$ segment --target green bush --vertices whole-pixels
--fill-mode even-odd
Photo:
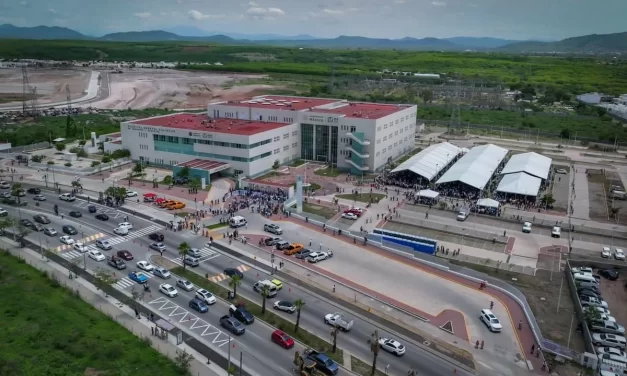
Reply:
[[[36,163],[41,163],[43,160],[45,156],[41,155],[34,155],[32,156],[31,157],[31,161],[35,162]]]
[[[106,155],[102,157],[102,163],[106,163],[104,164],[111,162],[111,160],[112,160],[110,156]]]
[[[100,165],[102,163],[99,161],[92,161],[91,166],[92,167],[96,167]]]
[[[46,163],[49,165],[54,165],[55,163],[55,162],[51,160]]]

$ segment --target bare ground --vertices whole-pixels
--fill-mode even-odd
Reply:
[[[91,70],[69,69],[43,69],[29,68],[28,73],[29,86],[37,89],[38,101],[39,104],[60,102],[66,100],[66,95],[65,86],[69,84],[72,100],[85,96],[83,92],[87,89],[91,75]],[[23,94],[23,77],[20,69],[8,68],[10,69],[0,69],[0,94],[7,97],[14,97],[14,102],[1,101],[8,106],[19,105]]]

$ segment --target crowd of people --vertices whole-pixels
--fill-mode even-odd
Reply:
[[[287,193],[283,190],[279,188],[269,189],[264,190],[260,189],[248,189],[232,190],[230,193],[233,198],[227,205],[228,214],[231,216],[236,212],[242,209],[250,208],[252,213],[259,213],[265,216],[269,216],[278,213],[282,205],[287,199]]]

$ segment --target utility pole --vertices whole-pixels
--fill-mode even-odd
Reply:
[[[376,365],[378,354],[380,349],[378,341],[379,339],[378,330],[374,330],[376,331],[371,335],[370,345],[370,349],[373,354],[373,361],[371,371],[371,376],[374,376],[376,369]]]
[[[31,93],[30,83],[29,83],[27,67],[26,63],[22,66],[23,86],[23,113],[26,114],[28,109],[28,97]]]

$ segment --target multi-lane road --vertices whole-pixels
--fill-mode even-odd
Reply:
[[[200,274],[208,274],[211,280],[224,286],[228,286],[228,279],[222,274],[225,268],[237,268],[245,274],[237,293],[251,300],[261,302],[259,295],[252,290],[252,285],[258,280],[270,277],[254,267],[205,245],[207,239],[185,231],[179,232],[166,231],[154,223],[96,204],[99,212],[106,212],[111,218],[107,221],[100,221],[87,211],[87,202],[80,200],[69,202],[59,200],[57,195],[44,192],[48,199],[36,207],[30,194],[23,198],[30,201],[28,206],[22,208],[6,207],[12,216],[32,219],[33,215],[43,212],[47,214],[52,223],[43,227],[53,227],[60,233],[54,237],[45,236],[42,232],[29,234],[28,239],[58,252],[61,256],[71,260],[85,260],[87,269],[110,268],[105,261],[97,262],[59,241],[62,225],[71,224],[80,232],[73,237],[77,241],[83,241],[92,249],[97,239],[108,239],[113,246],[111,251],[101,251],[107,256],[121,250],[127,250],[133,254],[135,260],[127,262],[127,270],[115,272],[119,279],[115,285],[119,290],[143,289],[127,277],[128,272],[136,269],[136,262],[143,260],[147,261],[157,253],[148,248],[150,241],[146,235],[156,231],[164,233],[166,249],[164,256],[176,263],[180,263],[177,249],[180,243],[187,242],[193,247],[199,248],[203,254],[200,266],[193,269]],[[248,326],[245,335],[233,338],[219,326],[219,318],[228,313],[228,303],[219,299],[206,313],[202,314],[189,310],[188,305],[194,294],[178,288],[179,295],[172,299],[158,292],[159,283],[176,284],[176,276],[166,281],[150,275],[148,282],[152,293],[144,297],[144,303],[183,329],[208,343],[213,349],[226,355],[230,350],[232,359],[239,361],[239,353],[243,352],[243,366],[254,374],[265,375],[283,375],[292,373],[293,351],[284,350],[270,341],[270,336],[274,328],[258,321]],[[301,315],[301,327],[330,341],[330,328],[323,320],[325,314],[340,311],[352,317],[356,321],[350,333],[339,333],[338,346],[368,362],[372,358],[367,341],[377,328],[380,335],[396,338],[407,346],[407,354],[399,358],[384,352],[380,353],[378,363],[382,369],[389,363],[389,375],[405,375],[409,369],[416,369],[419,375],[449,375],[455,367],[445,360],[425,351],[405,338],[401,333],[392,333],[347,310],[319,298],[307,291],[285,284],[275,299],[269,299],[266,306],[271,307],[275,300],[290,300],[303,299],[306,303]],[[126,216],[134,227],[127,236],[114,235],[113,230]],[[84,216],[78,218],[68,217],[71,210],[80,210]],[[294,322],[294,315],[278,312],[282,316]],[[54,216],[53,206],[58,205],[59,216]],[[302,346],[298,344],[294,350],[302,351]],[[457,369],[457,374],[465,374],[461,369]],[[340,370],[340,374],[346,374],[345,370]]]

